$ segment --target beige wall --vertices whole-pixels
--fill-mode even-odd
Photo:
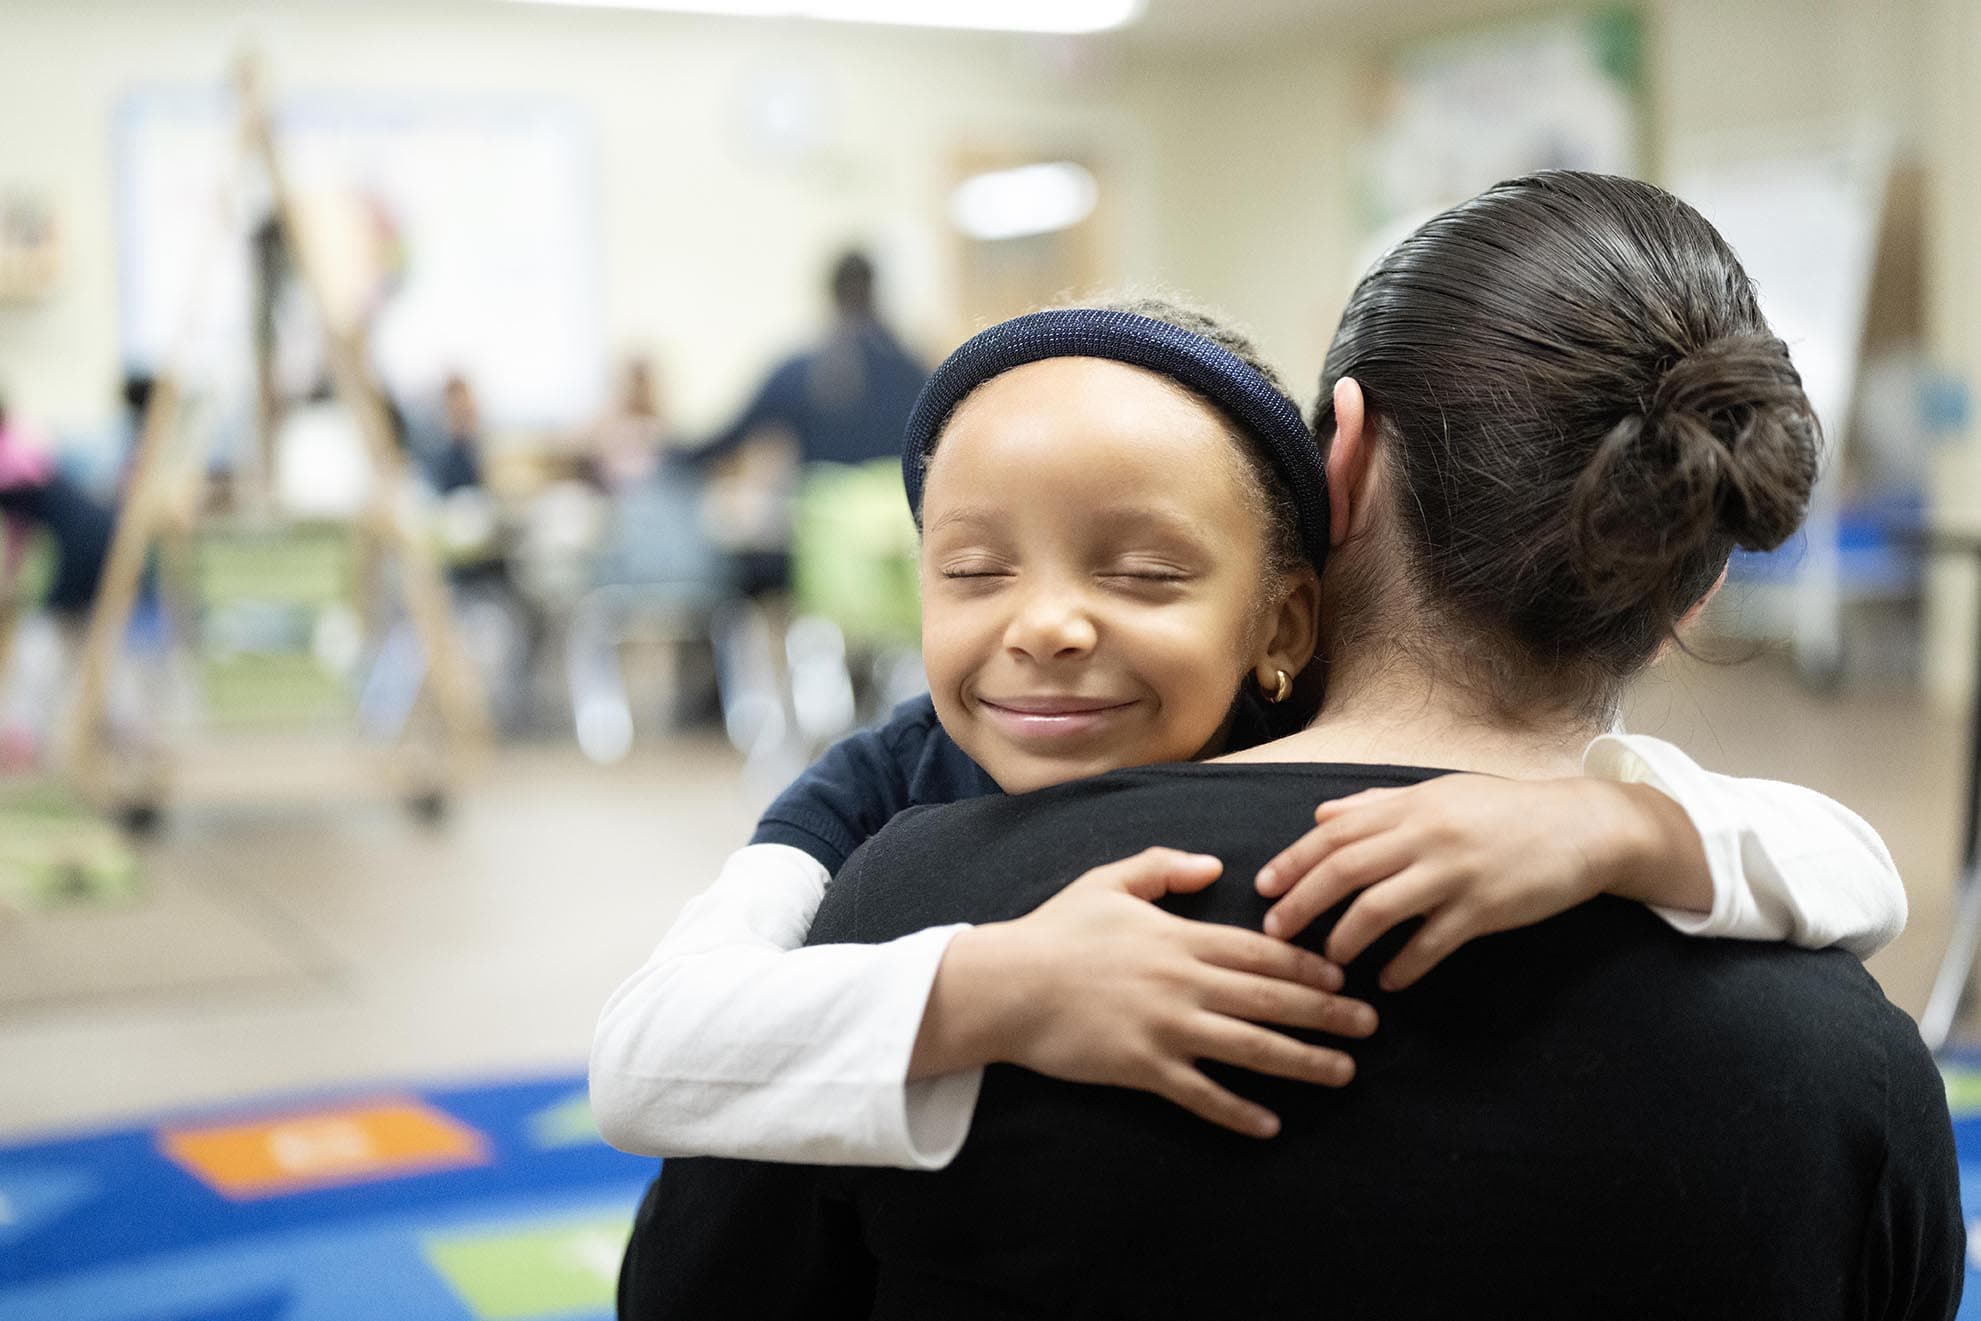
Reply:
[[[1694,139],[1776,125],[1865,114],[1881,116],[1904,136],[1916,140],[1924,124],[1926,96],[1920,65],[1924,52],[1926,3],[1919,0],[1658,0],[1646,8],[1652,31],[1653,87],[1658,135],[1680,154]]]
[[[1930,0],[1931,39],[1919,72],[1931,95],[1927,134],[1933,173],[1929,179],[1927,309],[1931,342],[1940,366],[1958,374],[1968,385],[1970,419],[1964,436],[1936,457],[1933,503],[1935,516],[1970,528],[1981,527],[1981,431],[1972,414],[1981,406],[1981,244],[1977,244],[1977,217],[1981,217],[1981,91],[1974,74],[1981,65],[1981,9],[1969,0]],[[1981,579],[1972,560],[1956,559],[1937,563],[1929,577],[1925,675],[1929,690],[1946,699],[1974,696],[1971,691],[1977,625],[1976,596]]]
[[[1333,42],[1302,42],[1287,48],[1210,58],[1188,52],[1149,53],[1136,61],[1128,93],[1154,141],[1155,277],[1242,320],[1285,374],[1303,408],[1310,404],[1322,358],[1350,285],[1352,181],[1349,176],[1353,83],[1369,57],[1366,49]]]

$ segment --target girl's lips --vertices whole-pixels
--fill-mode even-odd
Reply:
[[[1001,699],[981,699],[985,705],[1022,715],[1069,715],[1086,714],[1123,707],[1129,703],[1101,699],[1062,697],[1022,697]]]
[[[1100,729],[1132,706],[1133,702],[1107,702],[1090,699],[1053,698],[1014,698],[998,700],[980,699],[980,704],[987,716],[1010,736],[1024,740],[1051,740],[1086,736]]]

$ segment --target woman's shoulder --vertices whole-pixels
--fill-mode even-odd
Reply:
[[[813,938],[825,927],[838,939],[875,940],[947,922],[999,920],[1025,913],[1085,871],[1155,845],[1217,854],[1235,874],[1258,865],[1311,824],[1317,802],[1368,788],[1413,783],[1439,772],[1407,767],[1289,764],[1217,765],[1193,763],[1132,768],[1019,795],[999,795],[907,809],[856,852],[829,888]]]
[[[987,796],[958,802],[913,807],[896,816],[874,841],[883,849],[953,847],[1017,837],[1036,846],[1064,833],[1113,835],[1207,820],[1253,825],[1285,818],[1290,810],[1305,819],[1319,802],[1372,788],[1410,785],[1446,772],[1429,768],[1365,764],[1277,762],[1170,763],[1128,768],[1020,794]]]

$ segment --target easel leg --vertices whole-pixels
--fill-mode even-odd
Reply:
[[[1949,944],[1938,971],[1927,1006],[1920,1022],[1921,1034],[1930,1049],[1937,1052],[1945,1046],[1972,974],[1977,948],[1981,943],[1981,872],[1971,868],[1963,872],[1959,881],[1960,901]]]
[[[178,387],[170,376],[158,378],[145,414],[138,450],[117,518],[108,560],[89,618],[82,652],[80,682],[69,740],[69,763],[86,797],[104,803],[112,791],[110,766],[103,745],[111,674],[121,654],[146,563],[157,534],[158,482],[162,480],[162,456],[168,437],[177,425]]]

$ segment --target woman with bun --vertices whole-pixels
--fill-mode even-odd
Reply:
[[[1945,1096],[1917,1032],[1849,957],[1739,941],[1690,941],[1637,905],[1609,897],[1512,912],[1417,867],[1406,808],[1446,817],[1491,810],[1574,774],[1610,728],[1620,694],[1713,589],[1735,545],[1774,546],[1799,524],[1817,468],[1819,429],[1786,349],[1767,327],[1737,258],[1699,214],[1662,190],[1631,180],[1559,171],[1505,183],[1435,218],[1383,256],[1355,290],[1325,364],[1315,428],[1325,452],[1330,513],[1319,622],[1329,691],[1309,728],[1220,760],[1150,766],[901,814],[849,860],[824,895],[810,943],[870,944],[956,922],[915,1042],[918,1068],[987,1068],[967,1143],[943,1171],[812,1169],[747,1161],[669,1160],[636,1223],[621,1287],[621,1315],[876,1316],[1950,1316],[1958,1298],[1964,1236]],[[1162,903],[1197,921],[1276,929],[1347,964],[1347,990],[1374,1003],[1382,1026],[1364,1041],[1323,1038],[1356,1058],[1353,1086],[1317,1088],[1246,1070],[1218,1070],[1218,1082],[1280,1116],[1272,1142],[1249,1142],[1136,1090],[1074,1085],[1091,1045],[1047,1011],[1074,996],[1165,1001],[1170,983],[1147,952],[1166,938],[1109,924],[1182,878],[1199,892]],[[1156,1060],[1210,1008],[1183,1005],[1111,1049]],[[1376,980],[1414,952],[1439,966],[1402,992]],[[1545,852],[1547,838],[1502,813],[1500,830]],[[1471,943],[1439,961],[1454,938],[1526,924]]]

